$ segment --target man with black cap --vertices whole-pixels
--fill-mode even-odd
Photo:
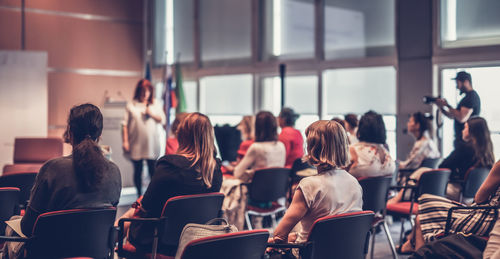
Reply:
[[[446,116],[454,120],[455,139],[454,144],[455,148],[460,144],[465,142],[462,139],[462,132],[465,123],[471,116],[475,116],[479,115],[481,106],[480,98],[476,91],[472,87],[472,82],[471,75],[465,71],[461,71],[457,73],[456,77],[451,80],[456,80],[456,86],[459,91],[460,89],[460,94],[465,94],[458,104],[456,109],[451,107],[448,103],[445,98],[440,98],[435,101],[437,105],[443,113]]]

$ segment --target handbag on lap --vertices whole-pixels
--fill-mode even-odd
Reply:
[[[206,237],[231,233],[239,231],[234,225],[229,225],[226,219],[222,218],[216,218],[209,221],[205,224],[200,224],[190,223],[185,226],[182,231],[179,241],[179,243],[175,259],[180,259],[185,248],[190,241]],[[222,222],[222,225],[216,225],[215,222]]]

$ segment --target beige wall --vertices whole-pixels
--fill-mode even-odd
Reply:
[[[102,107],[104,103],[104,92],[108,91],[112,98],[119,99],[118,91],[126,98],[131,99],[133,89],[136,83],[140,78],[143,68],[143,26],[142,22],[143,10],[143,0],[80,0],[76,1],[58,0],[28,0],[26,4],[26,50],[46,51],[48,55],[48,112],[49,136],[61,136],[64,129],[68,111],[73,105],[86,102],[90,102]],[[15,50],[21,49],[21,16],[19,0],[0,0],[0,49]],[[91,16],[81,16],[86,13]]]

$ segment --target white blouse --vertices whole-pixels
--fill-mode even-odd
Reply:
[[[123,125],[128,128],[128,139],[130,147],[130,157],[132,160],[151,159],[156,159],[161,155],[160,144],[161,134],[165,134],[162,125],[165,124],[166,119],[162,107],[157,102],[153,102],[149,107],[152,113],[161,117],[161,122],[157,122],[150,116],[146,114],[146,104],[134,100],[134,101],[127,103],[126,110],[123,122]]]
[[[362,189],[357,180],[350,174],[344,170],[340,169],[334,169],[317,175],[308,177],[301,180],[297,188],[300,188],[304,196],[308,210],[300,222],[300,229],[296,242],[306,242],[310,230],[314,222],[321,217],[362,210]]]

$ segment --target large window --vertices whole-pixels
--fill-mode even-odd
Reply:
[[[447,99],[451,106],[456,107],[456,105],[463,96],[460,96],[456,86],[455,80],[451,80],[456,76],[456,72],[464,70],[471,74],[473,87],[479,95],[481,100],[481,109],[480,116],[486,119],[490,130],[494,148],[495,158],[500,159],[500,120],[497,119],[500,117],[500,107],[498,104],[498,96],[500,96],[500,90],[498,86],[497,79],[500,72],[500,66],[494,67],[459,68],[455,69],[442,69],[442,96]],[[453,127],[453,120],[445,118],[442,132],[443,140],[443,155],[448,155],[453,149],[454,132]]]
[[[266,0],[264,9],[265,13],[263,31],[264,29],[264,59],[275,58],[283,59],[290,58],[312,58],[314,55],[314,31],[315,26],[314,17],[315,9],[314,0]]]
[[[339,117],[343,118],[343,115],[350,113],[361,115],[370,110],[373,110],[383,115],[387,133],[387,141],[392,156],[396,157],[396,76],[396,72],[394,67],[375,67],[371,68],[360,68],[338,69],[328,70],[323,73],[323,83],[325,91],[325,103],[327,114],[327,120],[335,117]]]
[[[248,74],[242,74],[240,75],[216,76],[205,77],[200,80],[200,111],[207,114],[210,118],[213,125],[220,124],[229,124],[233,126],[237,125],[243,116],[253,114],[253,97],[252,75]]]
[[[156,64],[171,64],[178,61],[183,62],[194,62],[193,32],[194,26],[194,0],[154,0],[154,34],[155,38],[154,45],[154,60]]]
[[[285,78],[285,92],[284,96],[285,100],[284,105],[293,109],[296,113],[300,114],[295,126],[304,134],[305,129],[313,122],[319,120],[318,111],[318,81],[317,76],[307,75],[309,76],[290,76]],[[276,116],[280,113],[281,95],[281,82],[279,77],[269,77],[264,79],[263,78],[261,91],[262,95],[261,109],[272,111]]]
[[[394,54],[395,38],[395,7],[394,0],[373,0],[369,1],[359,0],[325,0],[324,13],[325,35],[324,33],[325,59],[360,58],[374,56],[388,56]]]
[[[251,1],[245,0],[204,0],[199,2],[200,6],[201,61],[208,61],[235,59],[250,58],[251,54]]]
[[[440,0],[440,27],[441,43],[442,47],[449,48],[457,47],[474,46],[495,45],[500,44],[500,1],[496,0],[483,0],[479,1],[461,0]]]

